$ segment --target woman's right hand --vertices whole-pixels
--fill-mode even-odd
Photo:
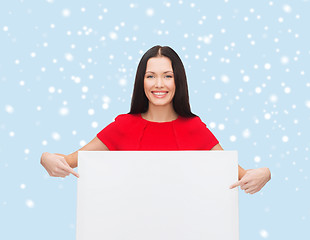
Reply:
[[[54,154],[46,152],[42,154],[41,158],[41,162],[42,166],[46,169],[50,176],[55,177],[63,177],[63,178],[69,175],[70,173],[77,177],[79,177],[79,174],[74,171],[69,165],[66,161],[64,157]]]

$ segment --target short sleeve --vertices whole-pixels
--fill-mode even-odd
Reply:
[[[201,134],[202,138],[203,138],[202,141],[205,146],[207,150],[211,150],[211,149],[220,142],[218,140],[214,135],[208,128],[204,122],[203,123],[199,117],[199,122]]]
[[[119,148],[117,147],[121,145],[122,134],[123,134],[121,129],[122,129],[124,122],[124,118],[125,118],[124,114],[120,114],[122,115],[118,115],[113,122],[108,125],[97,134],[97,137],[106,145],[109,150],[116,150]]]
[[[108,125],[97,134],[97,137],[106,145],[109,150],[136,150],[138,146],[138,142],[143,126],[140,121],[136,120],[138,119],[136,115],[128,114],[121,114],[116,117],[114,121]]]
[[[176,127],[176,133],[180,148],[184,150],[211,150],[215,145],[219,143],[217,139],[213,134],[207,127],[205,123],[201,121],[201,119],[197,116],[189,119],[184,118],[178,122],[177,126]]]

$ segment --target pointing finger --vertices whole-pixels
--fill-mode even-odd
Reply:
[[[79,174],[74,171],[71,167],[67,167],[67,169],[66,167],[67,171],[76,177],[79,178]]]
[[[62,159],[61,159],[65,166],[66,166],[65,169],[70,173],[78,178],[79,178],[79,174],[74,171],[67,162],[63,156]]]
[[[230,189],[232,189],[236,187],[241,185],[241,181],[239,181],[235,183],[230,186]]]

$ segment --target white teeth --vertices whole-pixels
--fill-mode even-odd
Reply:
[[[163,95],[168,93],[165,92],[153,92],[153,94],[158,95]]]

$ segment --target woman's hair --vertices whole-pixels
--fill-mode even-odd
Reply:
[[[185,70],[182,62],[180,58],[176,52],[171,48],[167,46],[161,46],[157,45],[149,49],[142,57],[139,63],[136,74],[134,88],[131,103],[131,108],[129,114],[145,113],[148,109],[149,101],[145,94],[144,87],[144,78],[146,70],[147,63],[150,58],[155,57],[160,57],[164,56],[170,58],[174,74],[175,88],[176,86],[175,93],[173,100],[173,108],[177,114],[183,117],[195,117],[196,115],[192,113],[190,108],[187,81]]]

